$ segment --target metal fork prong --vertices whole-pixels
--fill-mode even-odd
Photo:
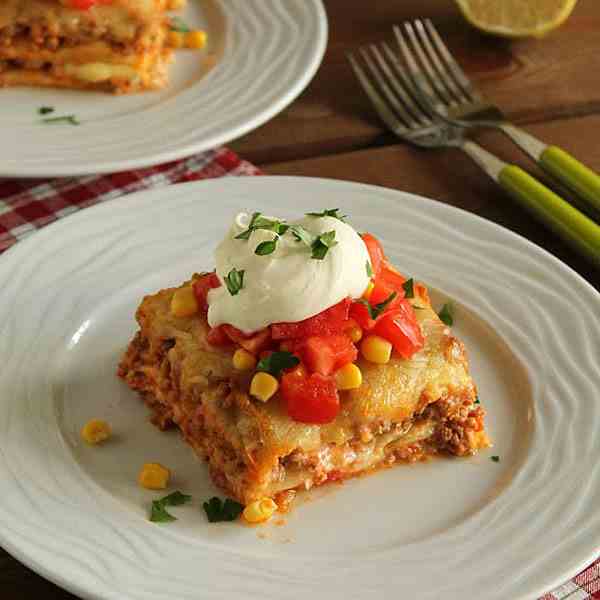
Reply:
[[[447,68],[443,65],[439,57],[435,51],[430,40],[423,23],[420,19],[414,20],[414,28],[422,46],[424,49],[439,79],[446,89],[450,97],[459,102],[464,101],[465,97],[449,73]]]
[[[412,53],[409,49],[403,34],[399,27],[396,24],[393,28],[397,43],[405,63],[411,80],[411,89],[419,104],[425,111],[428,116],[434,116],[430,106],[421,99],[422,95],[434,98],[435,94],[426,77],[422,76],[421,71]]]
[[[348,53],[347,57],[360,84],[380,117],[388,127],[391,130],[398,135],[403,136],[406,130],[400,121],[390,109],[383,98],[375,88],[369,79],[363,68],[359,64],[352,53]]]
[[[441,101],[442,104],[448,106],[456,103],[448,96],[446,91],[439,81],[415,33],[412,23],[406,22],[404,28],[413,50],[416,55],[418,63],[421,65],[421,71],[425,73],[425,77],[429,79],[431,86],[435,91],[435,95],[429,99],[436,105]]]
[[[415,119],[412,117],[394,94],[385,79],[382,73],[369,54],[368,50],[360,47],[359,51],[368,69],[375,80],[378,88],[382,91],[391,109],[400,119],[407,128],[414,128],[416,125]]]
[[[424,19],[425,28],[426,28],[435,47],[445,63],[457,84],[459,85],[469,100],[478,102],[482,101],[482,96],[473,85],[460,66],[453,57],[446,45],[433,24],[430,19]]]
[[[411,86],[410,81],[405,73],[398,64],[397,58],[384,42],[381,46],[388,59],[387,62],[377,46],[372,45],[371,50],[376,60],[384,74],[405,108],[414,120],[418,121],[422,125],[426,125],[430,124],[430,120],[423,112],[410,95],[408,91]],[[390,64],[392,65],[396,75],[391,71]]]

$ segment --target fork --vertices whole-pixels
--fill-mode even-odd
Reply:
[[[465,129],[441,118],[423,108],[422,104],[415,100],[409,75],[386,43],[359,48],[358,53],[362,61],[352,53],[347,54],[349,61],[359,82],[379,116],[391,131],[401,139],[421,148],[457,148],[463,151],[495,181],[516,200],[578,251],[600,266],[600,226],[561,198],[518,166],[507,164],[465,136]]]
[[[482,127],[500,130],[546,171],[577,193],[600,216],[600,176],[558,146],[548,145],[521,129],[508,122],[502,111],[483,96],[471,82],[452,55],[436,29],[429,19],[418,20],[405,22],[403,29],[396,25],[393,29],[400,51],[413,84],[419,87],[430,107],[445,121],[463,127]]]

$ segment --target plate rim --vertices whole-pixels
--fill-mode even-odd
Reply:
[[[380,190],[397,195],[399,199],[408,196],[436,207],[435,209],[459,214],[472,220],[477,223],[509,235],[523,243],[530,249],[573,277],[600,301],[600,292],[577,272],[548,251],[522,236],[494,222],[468,211],[425,196],[381,186],[326,178],[290,176],[270,176],[254,178],[221,178],[174,184],[180,190],[185,187],[191,190],[208,186],[233,185],[263,185],[287,185],[312,183],[334,185],[341,187],[349,187]],[[131,200],[139,203],[156,202],[162,194],[169,194],[169,188],[160,188],[140,191],[103,202],[67,216],[36,231],[4,252],[0,259],[0,269],[3,270],[7,262],[17,260],[21,252],[26,252],[45,236],[51,236],[55,231],[79,221],[93,220],[97,213],[108,212],[116,207],[127,207]],[[66,590],[84,597],[102,600],[119,598],[112,595],[98,594],[66,579],[58,572],[29,557],[7,538],[0,529],[0,539],[2,547],[10,554],[35,572]],[[553,577],[550,582],[540,586],[538,590],[518,597],[523,600],[536,598],[564,583],[579,572],[596,557],[594,555],[579,559],[577,565]]]

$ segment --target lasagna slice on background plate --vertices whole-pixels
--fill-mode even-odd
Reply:
[[[25,85],[98,90],[125,93],[163,88],[168,82],[167,66],[171,62],[174,46],[203,47],[205,40],[205,33],[197,31],[182,32],[174,31],[167,10],[182,8],[186,0],[1,0],[0,5],[0,86],[18,86]]]

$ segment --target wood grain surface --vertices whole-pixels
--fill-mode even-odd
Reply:
[[[401,144],[385,131],[357,86],[345,57],[346,53],[359,45],[391,38],[391,25],[407,19],[428,17],[432,19],[465,69],[489,98],[498,103],[512,120],[546,141],[563,146],[600,173],[600,1],[580,0],[574,14],[562,28],[541,40],[508,41],[481,35],[463,21],[451,0],[373,0],[366,2],[351,0],[325,0],[330,26],[330,40],[323,64],[305,92],[277,117],[257,130],[230,145],[244,157],[258,164],[269,174],[339,178],[395,188],[430,197],[464,209],[501,224],[542,246],[569,265],[600,290],[600,274],[520,209],[462,154],[456,150],[422,151]],[[74,597],[26,568],[0,549],[0,598],[6,600],[66,600]],[[486,133],[478,138],[489,150],[540,175],[535,166],[498,134]]]

